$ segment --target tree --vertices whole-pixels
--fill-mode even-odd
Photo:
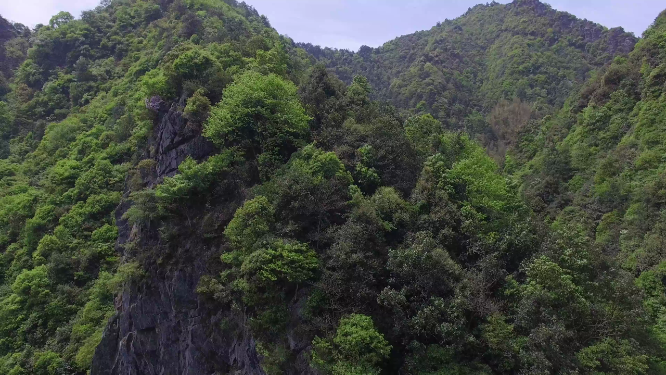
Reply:
[[[187,100],[187,104],[184,111],[184,114],[187,119],[198,125],[204,122],[207,117],[210,110],[211,104],[210,100],[205,96],[205,90],[199,89]]]
[[[272,179],[258,189],[260,193],[268,197],[275,206],[276,221],[285,226],[289,223],[289,231],[295,238],[316,242],[325,234],[327,229],[333,224],[342,222],[349,198],[349,187],[353,182],[351,176],[335,153],[323,151],[310,144],[294,154],[288,163],[276,172]]]
[[[520,133],[525,129],[532,115],[533,111],[529,104],[522,102],[519,98],[515,98],[511,102],[504,100],[500,101],[491,111],[488,117],[488,121],[495,138],[488,147],[490,148],[497,159],[502,160],[508,150],[512,149],[518,143]]]
[[[299,101],[295,85],[273,74],[265,75],[254,72],[247,72],[237,78],[235,82],[226,89],[222,101],[214,107],[204,129],[204,135],[221,147],[238,146],[247,153],[247,157],[258,162],[260,171],[265,178],[289,157],[306,140],[309,119]]]
[[[9,139],[11,136],[11,125],[13,120],[10,112],[9,108],[5,102],[0,101],[0,158],[8,156],[9,152]]]
[[[234,214],[234,216],[225,229],[225,235],[233,247],[240,251],[247,253],[251,252],[254,244],[268,234],[269,234],[274,221],[274,209],[266,197],[260,195],[245,202]]]
[[[255,287],[269,286],[272,284],[276,287],[280,285],[297,285],[306,281],[312,279],[318,267],[318,261],[315,252],[305,244],[299,243],[293,243],[279,240],[271,243],[267,246],[258,250],[247,256],[241,267],[241,274],[245,276],[249,284]]]
[[[65,11],[61,11],[50,19],[49,21],[49,25],[54,28],[56,28],[68,23],[74,20],[74,18],[70,13]]]
[[[440,137],[443,132],[443,128],[441,123],[429,114],[409,118],[405,123],[405,134],[414,148],[423,157],[427,156],[437,149]]]
[[[350,109],[354,114],[355,121],[361,122],[369,120],[371,113],[369,110],[371,108],[370,93],[373,91],[367,78],[358,74],[353,79],[351,84],[346,91],[345,98]]]
[[[346,89],[345,84],[335,76],[327,71],[325,65],[318,64],[313,67],[305,81],[300,85],[299,90],[300,95],[305,108],[309,116],[313,118],[313,128],[317,131],[322,132],[323,139],[330,142],[327,137],[334,135],[325,132],[332,132],[335,128],[339,128],[344,120],[344,96]]]
[[[392,310],[394,314],[394,321],[393,325],[396,331],[409,337],[419,337],[426,338],[436,334],[437,329],[433,329],[432,322],[422,318],[441,306],[443,300],[451,297],[462,276],[462,269],[450,256],[446,250],[440,248],[429,232],[419,232],[408,237],[407,243],[398,249],[390,250],[387,267],[391,272],[391,285],[383,290],[378,298],[379,303]]]
[[[382,334],[377,331],[371,318],[360,314],[353,314],[341,319],[334,337],[327,339],[316,337],[313,342],[312,364],[325,374],[338,375],[346,375],[379,374],[380,370],[379,366],[387,359],[390,353],[391,347]]]
[[[10,135],[11,135],[10,130],[11,130],[10,126],[12,121],[11,113],[7,104],[7,103],[0,101],[0,138],[5,139]]]
[[[649,368],[647,355],[641,354],[636,345],[629,340],[619,340],[606,337],[603,341],[585,348],[577,353],[577,358],[580,362],[583,368],[594,373],[638,375],[647,374]]]

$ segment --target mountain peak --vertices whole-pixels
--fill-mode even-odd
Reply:
[[[519,6],[526,6],[530,7],[539,6],[544,6],[545,4],[538,0],[514,0],[511,4]]]
[[[525,8],[529,8],[535,10],[538,14],[542,14],[544,12],[553,9],[549,5],[538,0],[515,0],[508,5],[512,7]]]

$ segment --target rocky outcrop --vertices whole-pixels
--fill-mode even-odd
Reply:
[[[245,317],[231,314],[213,301],[207,300],[195,291],[202,275],[215,275],[219,273],[220,244],[197,236],[182,236],[165,246],[156,229],[132,227],[121,216],[131,205],[128,199],[118,207],[116,214],[119,235],[117,247],[127,262],[133,255],[124,253],[124,245],[131,242],[135,244],[136,251],[149,259],[143,261],[145,276],[130,283],[116,300],[116,314],[110,321],[96,350],[91,369],[91,375],[138,375],[151,374],[170,375],[237,374],[263,374],[253,339],[246,329]],[[145,104],[156,113],[155,130],[150,146],[156,170],[152,181],[146,181],[147,186],[153,185],[165,177],[176,173],[178,164],[189,156],[198,160],[205,159],[214,149],[195,126],[189,125],[179,109],[178,103],[169,104],[154,96]],[[221,208],[220,221],[228,220],[234,210]],[[223,323],[240,329],[222,330]],[[205,211],[201,216],[212,214]]]
[[[621,54],[627,54],[631,52],[634,48],[638,40],[638,39],[631,34],[625,32],[623,28],[619,27],[608,30],[607,35],[607,39],[608,53],[612,55]]]
[[[215,150],[213,144],[201,135],[200,127],[187,122],[179,108],[184,107],[184,98],[179,102],[175,102],[170,104],[155,96],[146,101],[146,107],[157,114],[157,127],[154,135],[152,148],[157,164],[157,178],[159,182],[164,177],[174,175],[177,171],[178,165],[189,156],[197,160],[203,160]]]
[[[224,318],[198,297],[196,287],[201,271],[205,267],[200,259],[190,266],[151,276],[151,280],[145,280],[129,287],[119,298],[118,312],[111,320],[96,351],[91,370],[91,375],[131,375],[154,374],[192,375],[237,373],[242,374],[262,374],[252,337],[246,334],[237,335],[237,332],[227,335],[219,328]]]

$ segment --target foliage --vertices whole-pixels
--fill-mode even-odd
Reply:
[[[578,354],[578,359],[584,367],[596,372],[609,373],[636,374],[642,374],[646,373],[648,369],[647,356],[638,354],[632,346],[630,342],[625,340],[618,342],[609,338],[598,344],[582,349]]]
[[[247,201],[235,212],[234,217],[229,223],[225,230],[225,236],[228,238],[231,245],[246,252],[251,251],[253,245],[270,232],[274,219],[274,209],[266,197],[262,196],[259,196]]]
[[[184,115],[188,117],[187,118],[196,123],[203,123],[207,117],[209,111],[211,106],[210,100],[205,96],[205,92],[201,89],[199,89],[187,100],[187,104],[184,111]]]
[[[512,101],[517,98],[545,109],[558,109],[589,78],[589,74],[612,60],[614,56],[629,52],[638,39],[620,29],[610,29],[553,9],[545,3],[530,1],[516,1],[507,5],[494,2],[473,6],[461,17],[441,22],[427,30],[399,37],[374,48],[364,46],[357,52],[324,48],[307,44],[300,45],[349,85],[356,75],[364,75],[374,89],[376,99],[389,101],[413,115],[429,113],[451,130],[467,130],[484,138],[491,134],[486,124],[479,128],[473,125],[476,114],[486,115],[502,100]],[[622,40],[627,46],[619,49],[607,49],[608,44]],[[583,30],[594,31],[594,37],[587,36]]]
[[[278,241],[271,244],[266,248],[254,252],[246,258],[241,267],[241,273],[247,277],[254,279],[258,285],[280,282],[301,283],[312,278],[314,274],[314,271],[318,269],[318,264],[315,253],[305,244],[292,244]]]
[[[180,173],[172,177],[166,178],[155,190],[155,196],[160,206],[167,208],[192,197],[203,197],[209,190],[213,184],[221,178],[233,168],[233,164],[239,159],[235,149],[230,149],[220,154],[212,156],[204,162],[198,164],[192,158],[188,158],[181,163],[178,168]]]
[[[410,117],[405,123],[405,134],[416,150],[423,156],[428,156],[434,152],[438,147],[439,136],[443,133],[442,124],[430,115],[426,113],[425,115]]]
[[[313,364],[324,373],[331,374],[375,374],[379,373],[378,365],[388,358],[391,348],[381,333],[377,332],[371,317],[359,314],[353,314],[340,320],[335,336],[328,340],[316,337],[313,342]]]
[[[212,109],[210,117],[205,126],[204,134],[219,146],[238,146],[250,157],[257,160],[262,173],[265,177],[281,163],[285,161],[290,153],[303,144],[306,134],[308,118],[299,102],[295,85],[273,74],[267,76],[254,72],[247,72],[238,77],[231,86],[226,89],[223,100]]]

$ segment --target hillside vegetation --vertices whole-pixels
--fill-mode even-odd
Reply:
[[[231,0],[110,0],[76,18],[64,11],[33,29],[0,19],[0,373],[13,375],[144,374],[456,374],[666,374],[666,12],[639,38],[555,11],[536,0],[475,6],[460,18],[356,53],[298,44],[278,34],[254,8]]]
[[[512,134],[523,127],[531,117],[538,118],[557,110],[596,70],[611,61],[615,55],[631,52],[637,38],[619,28],[610,29],[556,10],[537,0],[517,0],[505,5],[494,2],[475,6],[458,19],[443,21],[430,29],[394,39],[377,48],[363,47],[356,53],[345,50],[334,50],[306,44],[300,44],[345,82],[350,82],[354,75],[365,75],[375,90],[375,99],[388,101],[412,114],[428,112],[450,129],[464,130],[479,137],[480,141],[501,157],[514,139]],[[522,110],[523,116],[513,116],[510,126],[504,121],[507,104],[515,101],[529,103],[530,111]],[[493,110],[501,116],[486,117]]]

